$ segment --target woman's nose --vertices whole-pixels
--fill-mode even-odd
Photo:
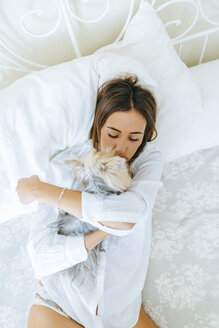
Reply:
[[[116,143],[116,151],[120,156],[124,156],[126,152],[127,148],[126,143],[122,141],[120,141]]]

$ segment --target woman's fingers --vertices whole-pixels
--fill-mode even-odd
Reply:
[[[36,185],[40,180],[38,176],[37,175],[33,175],[27,178],[22,178],[18,180],[17,184],[16,191],[21,202],[21,203],[26,204],[27,204],[31,203],[34,199],[33,195],[33,191],[36,189]]]

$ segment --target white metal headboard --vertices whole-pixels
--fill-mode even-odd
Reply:
[[[180,57],[181,57],[183,45],[187,42],[199,38],[203,38],[203,44],[199,58],[198,63],[202,63],[205,53],[209,35],[219,31],[219,22],[214,21],[206,15],[202,6],[201,0],[172,0],[166,1],[160,5],[157,5],[157,0],[152,0],[151,4],[159,15],[164,9],[178,3],[187,3],[195,8],[195,17],[189,27],[182,33],[176,37],[172,38],[172,42],[176,49]],[[47,38],[54,34],[58,29],[62,21],[64,21],[72,43],[76,57],[81,57],[81,52],[73,27],[73,19],[87,24],[94,24],[104,18],[108,12],[110,7],[110,0],[105,0],[105,8],[99,17],[91,20],[87,20],[80,17],[72,10],[69,0],[53,0],[58,13],[58,17],[54,27],[48,32],[43,34],[32,33],[26,26],[25,21],[29,15],[42,15],[45,13],[45,9],[41,8],[35,10],[27,11],[20,17],[20,24],[24,32],[25,33],[34,38]],[[9,64],[0,64],[0,68],[19,71],[27,73],[48,67],[48,66],[37,63],[15,53],[4,41],[0,39],[0,44],[5,51],[4,52],[0,50],[0,55],[4,58],[6,58]],[[115,43],[121,40],[132,17],[135,0],[130,0],[129,9],[126,21],[121,31],[113,43]],[[210,27],[200,32],[190,33],[201,16],[210,26]],[[172,26],[179,26],[183,21],[176,19],[164,23],[165,28]],[[81,2],[86,3],[91,2],[96,0],[80,0]],[[32,69],[28,68],[28,64],[31,65]],[[144,0],[140,0],[140,5],[142,4]]]
[[[217,22],[214,21],[207,17],[202,7],[201,0],[171,0],[158,7],[156,10],[157,13],[166,7],[171,5],[175,3],[179,3],[186,2],[194,6],[196,10],[195,18],[194,19],[192,23],[183,33],[176,37],[172,39],[173,46],[179,44],[178,53],[181,58],[182,46],[182,45],[188,41],[193,40],[199,38],[204,38],[204,42],[202,48],[199,59],[198,64],[202,63],[209,35],[211,34],[219,31],[219,21]],[[196,24],[200,16],[213,27],[211,27],[201,32],[195,33],[188,35],[189,33],[193,28]],[[170,25],[172,24],[177,25],[175,26],[182,24],[181,20],[173,20],[175,21],[170,21],[164,24],[165,28]],[[152,0],[152,4],[154,7],[156,0]]]

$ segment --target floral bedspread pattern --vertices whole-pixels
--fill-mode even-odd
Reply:
[[[164,167],[162,178],[164,184],[158,193],[152,216],[153,221],[152,225],[153,229],[149,266],[142,297],[143,305],[145,310],[160,328],[219,328],[219,322],[219,146],[210,149],[202,150],[168,163]]]
[[[162,177],[164,184],[158,194],[153,212],[153,227],[151,251],[148,273],[142,295],[144,309],[150,315],[160,328],[219,328],[219,192],[219,146],[209,149],[200,151],[171,162],[165,165]],[[21,216],[1,224],[0,231],[0,328],[26,328],[28,315],[37,282],[34,278],[34,273],[26,249],[27,239],[34,213]]]
[[[0,303],[0,328],[26,328],[29,311],[34,294],[35,287],[38,281],[34,279],[34,272],[26,250],[26,244],[33,217],[33,213],[27,214],[15,218],[0,225]]]

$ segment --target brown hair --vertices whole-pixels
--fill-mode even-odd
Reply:
[[[116,78],[106,82],[98,89],[96,107],[94,121],[89,134],[89,139],[92,139],[93,148],[99,150],[100,131],[109,116],[116,111],[129,111],[134,109],[140,113],[146,120],[146,126],[143,139],[141,144],[129,162],[129,164],[142,152],[147,141],[153,141],[157,136],[157,131],[155,127],[156,122],[157,106],[155,99],[151,91],[136,84],[139,82],[137,75],[128,75],[130,76]],[[155,132],[155,136],[153,139],[152,137]]]

